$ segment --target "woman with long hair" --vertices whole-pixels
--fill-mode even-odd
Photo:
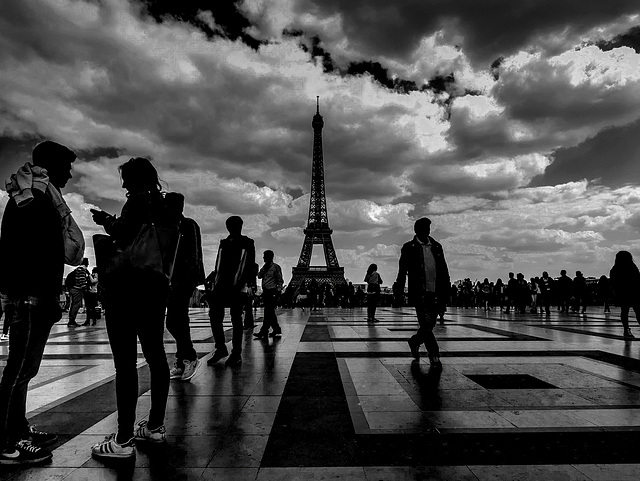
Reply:
[[[368,267],[364,280],[367,284],[367,321],[372,322],[376,322],[375,313],[380,296],[382,280],[381,276],[377,273],[377,265],[374,263]]]
[[[638,300],[638,292],[640,288],[640,272],[633,260],[631,253],[627,251],[619,251],[616,255],[614,265],[610,272],[610,279],[614,294],[616,300],[621,309],[621,320],[624,330],[624,337],[628,339],[635,338],[629,327],[628,316],[630,308],[633,307],[637,321],[640,310],[640,303]]]
[[[169,284],[168,279],[157,272],[144,270],[129,265],[118,270],[117,278],[103,284],[104,276],[99,277],[103,288],[103,301],[105,309],[105,322],[116,371],[116,393],[118,416],[118,430],[91,449],[95,458],[128,459],[135,457],[134,440],[159,443],[165,440],[164,419],[170,381],[170,373],[163,342],[165,313]],[[123,187],[127,192],[127,199],[118,218],[102,211],[92,210],[94,221],[102,226],[121,250],[134,244],[144,225],[168,225],[176,222],[167,209],[156,169],[148,159],[137,157],[129,160],[119,167]],[[137,339],[140,344],[151,375],[151,406],[148,419],[140,422],[134,430],[138,396]],[[153,302],[141,302],[149,299]]]

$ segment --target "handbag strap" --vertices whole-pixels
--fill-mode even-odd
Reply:
[[[172,278],[175,265],[177,258],[180,242],[182,235],[180,228],[181,228],[181,222],[183,221],[179,221],[178,224],[177,228],[178,236],[176,245],[173,258],[173,262],[172,262],[169,274],[169,285],[171,285]]]

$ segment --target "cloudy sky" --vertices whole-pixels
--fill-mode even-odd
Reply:
[[[187,199],[186,215],[197,220],[202,229],[207,272],[212,268],[219,240],[225,236],[224,219],[235,213],[245,218],[245,233],[255,239],[258,251],[273,249],[288,281],[299,256],[308,213],[313,134],[311,123],[317,95],[325,122],[323,140],[329,219],[339,260],[351,282],[360,282],[369,263],[376,262],[386,285],[395,278],[400,245],[412,237],[414,220],[425,215],[433,219],[433,236],[443,244],[453,279],[505,277],[509,271],[557,276],[561,268],[595,277],[609,271],[616,251],[625,249],[640,257],[640,5],[637,0],[532,0],[524,3],[507,0],[259,0],[186,2],[125,0],[2,0],[0,7],[0,176],[4,179],[26,161],[34,144],[46,137],[64,143],[79,153],[65,196],[88,239],[88,255],[93,262],[90,236],[98,231],[87,210],[94,206],[118,214],[125,198],[116,167],[132,156],[150,156],[169,190],[183,192]],[[320,247],[315,247],[314,262],[324,264]],[[0,211],[6,203],[7,193],[0,190]]]

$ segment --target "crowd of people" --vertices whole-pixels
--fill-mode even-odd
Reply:
[[[361,306],[367,304],[367,321],[375,322],[376,309],[381,301],[382,279],[375,264],[370,265],[364,277],[366,289],[313,281],[284,289],[282,271],[271,248],[263,251],[263,266],[257,265],[255,241],[242,234],[243,219],[232,214],[226,221],[228,236],[220,241],[214,269],[205,277],[199,224],[183,214],[185,199],[181,193],[164,192],[155,166],[146,158],[134,157],[118,167],[127,200],[118,216],[92,208],[93,221],[107,233],[93,235],[97,267],[91,274],[84,253],[84,237],[61,193],[70,178],[75,152],[51,140],[39,143],[32,152],[32,162],[27,162],[7,182],[8,201],[0,230],[0,281],[1,305],[9,326],[9,352],[0,383],[0,464],[34,464],[50,460],[53,454],[45,447],[58,439],[56,434],[38,430],[26,419],[26,400],[29,382],[37,375],[52,326],[62,318],[60,296],[64,265],[79,266],[66,280],[70,296],[69,327],[75,327],[80,304],[83,300],[87,309],[86,325],[95,324],[95,305],[98,291],[115,368],[115,394],[117,405],[117,431],[90,448],[93,456],[98,459],[134,459],[136,443],[166,443],[165,414],[171,380],[190,381],[201,366],[190,335],[189,305],[195,288],[203,283],[215,349],[208,355],[207,366],[224,361],[225,366],[236,369],[241,365],[244,330],[255,328],[251,299],[257,288],[257,278],[262,280],[263,323],[253,335],[257,341],[282,335],[275,307]],[[588,285],[579,271],[573,280],[563,271],[558,279],[551,279],[547,272],[527,282],[522,274],[510,273],[508,281],[451,284],[443,247],[431,235],[431,220],[423,216],[414,223],[414,237],[402,246],[392,296],[398,307],[405,302],[414,307],[419,328],[407,341],[411,356],[419,361],[421,345],[425,346],[432,370],[442,369],[438,342],[433,332],[438,316],[442,320],[447,303],[468,307],[480,305],[487,310],[502,306],[507,312],[544,309],[547,314],[555,303],[564,312],[584,310],[588,301]],[[602,279],[602,292],[615,292],[627,338],[633,337],[628,325],[628,310],[637,306],[635,291],[640,284],[640,274],[629,252],[620,251],[608,280]],[[150,371],[151,406],[147,417],[136,423],[138,392],[138,340]],[[165,323],[177,346],[172,369],[169,365],[164,345]],[[228,309],[231,318],[232,335],[229,349],[222,323]]]

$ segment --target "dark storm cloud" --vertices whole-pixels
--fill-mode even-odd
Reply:
[[[461,42],[468,55],[474,60],[488,66],[500,55],[509,55],[545,36],[556,34],[575,40],[582,34],[594,27],[614,20],[624,15],[637,13],[640,9],[637,0],[622,0],[614,2],[603,2],[599,0],[541,0],[515,3],[511,0],[478,1],[474,0],[410,0],[399,2],[380,0],[355,1],[351,0],[305,0],[297,5],[300,12],[313,11],[322,16],[341,15],[344,31],[350,42],[364,54],[406,59],[417,46],[422,38],[446,26],[452,39],[457,34],[461,36]]]
[[[232,40],[239,39],[252,48],[257,49],[262,42],[248,34],[246,30],[252,26],[250,22],[238,9],[238,5],[242,0],[204,0],[188,1],[162,0],[137,0],[143,4],[150,15],[159,22],[171,19],[183,21],[195,26],[200,29],[209,37],[220,37]],[[216,29],[203,19],[202,12],[209,12],[216,25]]]
[[[596,42],[596,45],[603,50],[608,51],[622,46],[626,46],[632,48],[637,52],[640,53],[640,26],[638,27],[634,27],[628,31],[620,35],[615,36],[613,39]]]
[[[539,178],[534,179],[532,186],[547,185],[554,185],[571,181],[578,175],[589,180],[597,179],[599,183],[612,187],[617,187],[632,182],[636,183],[640,177],[640,163],[637,158],[640,151],[640,120],[629,125],[606,129],[575,147],[558,149],[553,155],[553,162]]]

